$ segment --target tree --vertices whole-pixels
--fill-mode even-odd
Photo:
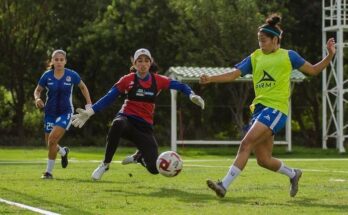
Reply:
[[[12,132],[22,138],[24,133],[23,125],[24,111],[23,111],[25,103],[33,89],[33,77],[32,72],[41,67],[43,62],[40,60],[45,54],[44,41],[43,43],[44,33],[50,24],[46,22],[50,14],[50,6],[46,1],[14,0],[0,0],[0,48],[1,52],[0,73],[0,85],[5,87],[12,94],[12,99],[9,105],[13,111],[12,126]]]
[[[25,113],[23,108],[28,101],[31,105],[33,91],[39,77],[46,68],[46,64],[53,49],[58,48],[67,49],[78,38],[78,33],[77,29],[89,19],[94,20],[98,13],[103,7],[106,1],[50,1],[40,0],[36,1],[24,0],[0,0],[0,53],[2,57],[0,63],[0,86],[4,86],[6,90],[10,92],[12,97],[7,103],[11,109],[10,113],[7,117],[11,117],[12,125],[12,133],[22,138],[24,133],[23,121]]]

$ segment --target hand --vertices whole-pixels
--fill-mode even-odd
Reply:
[[[202,84],[206,84],[211,83],[211,81],[210,76],[209,76],[205,74],[204,74],[200,76],[200,80],[199,83]]]
[[[38,99],[35,99],[35,105],[36,107],[41,109],[42,108],[46,105],[44,103],[40,98],[36,98]]]
[[[327,48],[329,55],[334,55],[336,52],[336,47],[334,46],[336,46],[334,38],[330,38],[327,42]]]
[[[202,108],[203,111],[205,104],[205,103],[203,99],[199,96],[194,94],[190,94],[190,100],[194,103]]]
[[[94,110],[91,108],[90,108],[86,110],[80,108],[76,108],[78,109],[76,110],[78,114],[73,115],[72,118],[72,123],[74,127],[78,127],[81,128],[86,122],[94,113]]]

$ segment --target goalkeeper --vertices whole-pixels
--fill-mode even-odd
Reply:
[[[130,156],[134,162],[140,162],[152,174],[159,174],[156,166],[156,162],[158,155],[158,145],[153,132],[153,118],[155,107],[155,100],[160,91],[166,89],[171,89],[180,91],[189,97],[192,102],[204,109],[204,100],[199,96],[195,94],[189,86],[180,82],[158,74],[154,73],[151,68],[155,65],[149,51],[143,48],[136,51],[132,60],[133,65],[131,69],[131,73],[124,76],[113,86],[105,96],[100,99],[90,108],[85,110],[81,109],[77,109],[78,114],[74,115],[72,123],[75,127],[81,128],[92,115],[102,110],[112,103],[121,94],[125,94],[126,98],[122,107],[113,120],[112,125],[107,135],[105,156],[103,162],[96,168],[92,174],[92,179],[97,180],[101,179],[104,172],[108,170],[119,143],[120,137],[132,141],[138,149],[136,156]]]
[[[289,177],[290,181],[290,196],[293,197],[298,193],[298,183],[302,174],[301,170],[288,167],[281,161],[271,156],[272,152],[274,136],[278,131],[284,127],[287,117],[289,104],[290,90],[290,77],[292,69],[299,69],[300,71],[309,75],[317,75],[328,66],[336,51],[335,46],[335,42],[333,38],[329,39],[327,43],[328,55],[321,61],[317,64],[313,65],[306,61],[294,51],[279,48],[282,35],[282,31],[278,25],[280,18],[278,15],[274,14],[266,20],[265,24],[259,27],[258,38],[260,49],[254,51],[251,55],[235,66],[231,72],[225,74],[214,76],[202,75],[200,82],[203,84],[214,82],[230,82],[241,76],[248,74],[252,74],[255,94],[255,98],[252,103],[251,108],[253,112],[249,130],[241,141],[237,156],[226,175],[221,182],[216,182],[211,180],[207,180],[207,185],[220,197],[224,197],[228,188],[245,167],[249,158],[251,152],[254,152],[259,165],[269,170],[283,174]]]

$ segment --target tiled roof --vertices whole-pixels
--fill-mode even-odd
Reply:
[[[167,76],[171,76],[176,79],[182,81],[190,81],[195,82],[199,81],[199,77],[203,74],[213,75],[217,75],[229,72],[233,69],[229,67],[170,67],[166,73]],[[302,82],[306,77],[304,74],[297,70],[293,70],[291,76],[291,81],[294,82]],[[239,78],[236,80],[241,81],[252,81],[252,75],[247,75]]]

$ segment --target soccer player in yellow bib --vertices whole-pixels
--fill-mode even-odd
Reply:
[[[329,65],[336,51],[334,38],[330,38],[327,42],[327,48],[328,52],[327,56],[317,63],[313,65],[302,58],[297,52],[280,48],[280,43],[282,36],[282,31],[279,25],[281,18],[278,14],[272,14],[266,21],[266,23],[259,27],[258,34],[259,48],[241,62],[235,65],[231,72],[214,76],[202,75],[200,78],[200,84],[230,82],[241,76],[252,73],[255,97],[251,105],[251,109],[253,113],[249,125],[249,129],[242,140],[236,157],[225,177],[220,181],[207,180],[208,187],[214,191],[218,197],[224,197],[228,188],[245,167],[249,158],[251,152],[253,151],[257,159],[257,163],[262,167],[288,176],[290,180],[290,196],[293,197],[297,194],[299,180],[302,174],[302,170],[292,168],[287,166],[281,161],[271,156],[272,152],[274,139],[274,135],[285,126],[289,107],[290,87],[290,78],[292,69],[297,69],[302,72],[309,75],[316,75]]]

